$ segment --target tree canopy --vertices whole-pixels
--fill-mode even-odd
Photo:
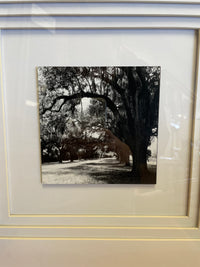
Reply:
[[[134,179],[139,182],[141,178],[142,172],[146,165],[149,154],[148,147],[151,143],[153,138],[158,135],[158,119],[159,97],[160,75],[160,67],[38,67],[38,74],[39,98],[39,106],[41,130],[41,144],[46,142],[46,147],[49,140],[52,146],[58,147],[64,135],[69,136],[72,129],[80,136],[84,133],[81,128],[83,125],[83,121],[78,114],[78,108],[81,104],[81,99],[86,98],[92,99],[88,110],[88,116],[95,116],[97,125],[102,128],[110,130],[116,137],[129,146],[133,157],[133,164],[132,171]],[[92,121],[87,117],[87,127],[92,127]]]

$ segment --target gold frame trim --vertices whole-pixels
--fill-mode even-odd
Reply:
[[[171,230],[199,230],[199,228],[197,227],[156,227],[148,227],[142,226],[144,227],[134,226],[74,226],[68,225],[70,226],[64,225],[0,225],[0,229],[20,229],[18,228],[27,229],[140,229],[145,230],[149,229],[154,230],[160,229]]]
[[[167,242],[165,241],[172,242],[184,242],[182,241],[189,242],[200,242],[200,238],[176,238],[157,238],[159,239],[153,238],[110,238],[98,238],[94,237],[94,238],[74,237],[18,237],[4,236],[6,237],[1,236],[0,239],[1,240],[42,240],[49,241],[47,240],[61,241],[65,240],[72,241],[137,241],[144,242],[142,241],[149,242],[151,241],[156,242]]]
[[[194,83],[193,95],[192,102],[192,111],[191,118],[192,122],[191,125],[190,142],[191,146],[189,154],[189,161],[188,184],[188,196],[187,211],[186,213],[188,217],[190,213],[190,211],[191,193],[192,179],[193,157],[194,149],[194,145],[195,125],[196,105],[197,100],[198,82],[199,67],[200,45],[200,31],[196,31],[195,33],[196,37],[196,45],[195,50],[196,48],[195,55],[195,60],[194,75],[193,79]],[[199,219],[199,215],[200,211],[198,211],[198,221]]]

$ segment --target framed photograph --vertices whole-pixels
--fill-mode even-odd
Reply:
[[[9,267],[14,264],[13,259],[21,259],[15,266],[37,266],[39,257],[44,266],[67,265],[74,267],[85,265],[89,267],[112,266],[121,267],[122,263],[127,262],[127,266],[167,266],[178,267],[188,263],[194,265],[199,262],[200,218],[200,183],[199,152],[200,128],[200,0],[194,0],[191,4],[188,0],[150,1],[152,0],[108,3],[104,1],[76,2],[70,3],[66,1],[12,1],[8,4],[0,0],[0,137],[0,248],[0,255],[2,266]],[[33,261],[23,255],[32,256]]]
[[[41,154],[42,164],[42,183],[47,184],[116,184],[149,183],[156,184],[156,168],[159,100],[160,72],[160,67],[125,67],[37,67],[39,102]]]

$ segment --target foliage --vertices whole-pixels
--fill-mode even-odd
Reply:
[[[149,156],[148,147],[151,143],[153,138],[158,135],[158,109],[159,97],[160,67],[39,67],[38,72],[39,95],[40,109],[41,131],[41,140],[46,142],[55,143],[60,150],[63,139],[68,140],[79,137],[83,139],[87,137],[88,130],[95,126],[102,129],[110,129],[118,138],[129,146],[133,157],[133,176],[137,177],[141,176],[140,172],[141,166],[145,165]],[[91,99],[87,112],[84,117],[80,117],[80,109],[81,99],[86,97]]]

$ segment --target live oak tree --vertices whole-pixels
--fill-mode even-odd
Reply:
[[[76,111],[76,108],[82,98],[90,98],[103,104],[105,108],[105,118],[103,127],[111,130],[113,134],[119,138],[123,142],[129,146],[133,157],[132,172],[133,181],[140,182],[142,178],[147,172],[147,160],[150,155],[148,148],[154,138],[158,133],[158,116],[159,94],[160,72],[160,67],[40,67],[38,70],[40,113],[40,119],[43,120],[49,114],[59,114],[65,120],[69,119]],[[92,108],[98,110],[98,104]]]

